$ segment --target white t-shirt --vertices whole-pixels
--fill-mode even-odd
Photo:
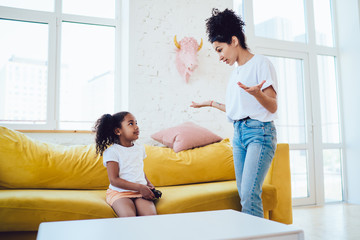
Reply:
[[[143,169],[144,165],[143,161],[146,156],[145,150],[144,146],[134,143],[133,147],[125,147],[118,144],[114,144],[106,149],[103,154],[103,163],[106,168],[106,162],[113,161],[119,163],[119,177],[127,181],[141,184],[146,185],[147,183]],[[108,188],[121,192],[132,190],[128,190],[116,187],[110,184]]]
[[[243,65],[240,66],[236,66],[232,73],[228,83],[226,97],[226,113],[228,120],[232,122],[238,120],[248,117],[264,122],[268,122],[277,119],[277,113],[271,113],[258,102],[255,97],[248,93],[237,85],[238,81],[249,87],[260,84],[264,80],[266,80],[262,88],[262,90],[270,86],[272,86],[277,93],[277,80],[275,70],[271,62],[262,55],[255,54],[250,60]]]

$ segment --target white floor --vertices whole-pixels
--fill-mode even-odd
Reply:
[[[360,205],[357,205],[342,203],[327,204],[323,206],[315,206],[293,207],[293,224],[303,229],[305,234],[305,240],[340,240],[344,239],[349,240],[360,240]]]

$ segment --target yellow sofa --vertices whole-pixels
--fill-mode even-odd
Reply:
[[[36,141],[19,132],[0,126],[0,239],[35,239],[40,222],[116,217],[115,212],[105,203],[105,192],[109,183],[106,170],[102,163],[102,158],[96,155],[94,145],[82,145],[66,146]],[[144,166],[147,176],[157,188],[163,192],[163,197],[155,202],[158,214],[162,214],[227,209],[241,210],[240,201],[237,191],[234,174],[231,146],[229,140],[225,139],[221,142],[190,150],[175,153],[172,149],[145,145],[147,157],[144,161]],[[287,144],[278,144],[274,159],[264,184],[262,194],[265,217],[272,220],[288,224],[292,223],[291,191],[290,184],[289,149]]]

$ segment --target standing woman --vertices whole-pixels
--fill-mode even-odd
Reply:
[[[231,66],[235,63],[237,63],[228,82],[226,97],[226,104],[219,103],[211,100],[200,103],[192,102],[191,107],[197,108],[206,107],[213,107],[225,112],[228,120],[232,122],[234,127],[233,147],[234,165],[238,191],[241,199],[242,212],[260,217],[264,217],[261,195],[264,180],[272,161],[276,147],[276,129],[273,121],[276,117],[277,105],[277,85],[276,74],[273,66],[269,60],[261,55],[251,53],[247,46],[243,28],[245,24],[232,10],[226,9],[222,12],[217,9],[213,9],[211,17],[206,20],[206,24],[208,39],[219,56],[219,60]]]

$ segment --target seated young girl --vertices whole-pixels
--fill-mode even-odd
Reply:
[[[110,183],[109,188],[106,193],[106,201],[114,210],[119,217],[124,217],[153,215],[157,214],[153,200],[155,197],[152,191],[155,188],[147,178],[143,170],[144,165],[143,161],[146,156],[145,149],[142,145],[135,143],[139,136],[139,128],[135,117],[130,112],[120,112],[113,115],[105,114],[97,120],[94,128],[96,132],[96,150],[98,154],[103,155],[103,160],[104,164],[107,168],[108,175]]]

